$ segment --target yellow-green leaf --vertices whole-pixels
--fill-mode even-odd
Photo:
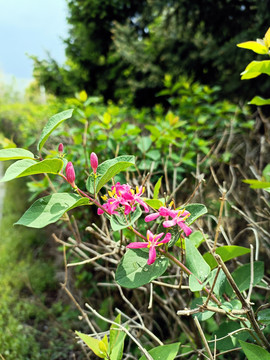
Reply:
[[[269,48],[270,46],[270,27],[269,27],[264,37],[264,41],[266,46]]]
[[[104,358],[107,356],[100,351],[99,344],[101,341],[90,336],[86,334],[81,333],[77,331],[75,331],[76,335],[78,335],[85,343],[95,354],[96,355],[100,358]]]
[[[255,41],[247,41],[249,42],[245,42],[237,44],[238,47],[248,49],[253,51],[258,54],[267,54],[268,52],[268,48],[265,46]]]

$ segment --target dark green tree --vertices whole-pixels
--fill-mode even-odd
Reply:
[[[255,94],[262,94],[270,88],[266,81],[262,82],[260,78],[252,80],[252,86],[240,81],[240,73],[255,55],[236,47],[237,43],[262,36],[270,25],[270,0],[144,0],[137,1],[127,0],[68,0],[69,14],[68,21],[71,26],[68,39],[65,40],[66,46],[67,64],[61,68],[53,59],[43,60],[35,59],[35,75],[41,84],[45,85],[46,89],[58,95],[66,95],[84,89],[90,94],[101,94],[107,99],[129,99],[139,106],[151,105],[161,100],[155,96],[162,89],[165,74],[169,74],[175,79],[184,74],[202,83],[210,85],[220,85],[222,89],[221,96],[230,98],[236,101],[249,99]]]

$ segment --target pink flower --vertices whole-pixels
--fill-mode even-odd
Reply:
[[[136,187],[136,192],[127,184],[121,184],[118,182],[113,186],[111,191],[108,191],[109,199],[105,196],[102,200],[107,200],[107,203],[103,205],[107,211],[111,214],[120,214],[115,210],[122,207],[125,215],[127,215],[131,212],[135,212],[137,203],[144,207],[145,212],[149,212],[149,207],[141,198],[142,193],[143,195],[144,189],[142,186],[140,188]],[[98,209],[98,214],[102,214],[104,210]]]
[[[190,215],[190,213],[184,209],[182,210],[172,210],[165,207],[160,207],[158,212],[149,215],[145,217],[145,221],[147,222],[152,221],[156,219],[160,216],[165,217],[166,220],[162,223],[165,228],[171,227],[177,225],[183,230],[187,237],[191,234],[192,230],[184,223],[186,220]],[[173,220],[169,220],[169,217],[173,218],[171,219]]]
[[[62,143],[60,143],[58,147],[58,151],[61,155],[63,152],[64,147]]]
[[[68,162],[66,166],[65,173],[66,171],[66,176],[67,180],[73,188],[76,187],[75,182],[75,173],[74,168],[72,162]]]
[[[128,245],[127,248],[135,249],[140,248],[149,248],[149,257],[147,263],[149,265],[153,264],[155,262],[156,258],[156,247],[169,242],[171,238],[171,233],[167,233],[162,241],[158,241],[164,234],[165,233],[161,233],[157,235],[154,235],[149,229],[147,232],[147,237],[148,243],[144,242],[134,242]]]
[[[98,165],[98,158],[97,156],[93,151],[90,156],[90,160],[91,166],[93,170],[94,174],[96,174],[97,169]]]

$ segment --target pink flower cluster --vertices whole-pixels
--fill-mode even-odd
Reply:
[[[136,192],[127,184],[122,185],[117,181],[116,185],[112,186],[111,191],[108,191],[109,198],[106,196],[102,196],[103,200],[108,201],[102,206],[107,210],[109,214],[114,214],[119,215],[118,211],[122,206],[124,209],[124,214],[127,215],[131,212],[135,211],[137,203],[143,207],[146,212],[149,212],[149,208],[147,204],[141,199],[141,195],[145,192],[143,187],[136,187]],[[103,209],[98,208],[98,214],[100,215],[104,213]]]
[[[147,263],[149,265],[153,264],[155,262],[156,258],[156,250],[155,248],[161,245],[169,242],[171,238],[171,234],[169,233],[166,234],[163,240],[159,241],[158,241],[164,234],[165,233],[161,233],[157,235],[154,235],[149,229],[147,232],[147,238],[148,242],[135,242],[131,243],[126,247],[131,249],[144,248],[149,248],[149,257]]]
[[[183,230],[187,237],[191,234],[192,230],[184,223],[189,216],[190,216],[190,213],[184,209],[182,210],[172,210],[165,207],[160,207],[158,212],[149,215],[145,217],[145,221],[148,222],[152,221],[156,219],[161,216],[161,217],[165,217],[165,221],[163,222],[163,226],[166,228],[171,227],[175,225],[177,225]],[[173,218],[170,221],[169,218]]]

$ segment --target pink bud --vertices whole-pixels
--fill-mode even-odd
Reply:
[[[66,169],[65,169],[67,180],[74,189],[75,186],[75,173],[74,168],[72,162],[68,162],[66,166]]]
[[[90,156],[90,160],[91,166],[93,170],[93,171],[96,175],[96,171],[98,166],[98,158],[97,156],[93,151]]]
[[[59,153],[63,153],[63,151],[64,147],[62,143],[60,143],[58,147],[58,151]]]

